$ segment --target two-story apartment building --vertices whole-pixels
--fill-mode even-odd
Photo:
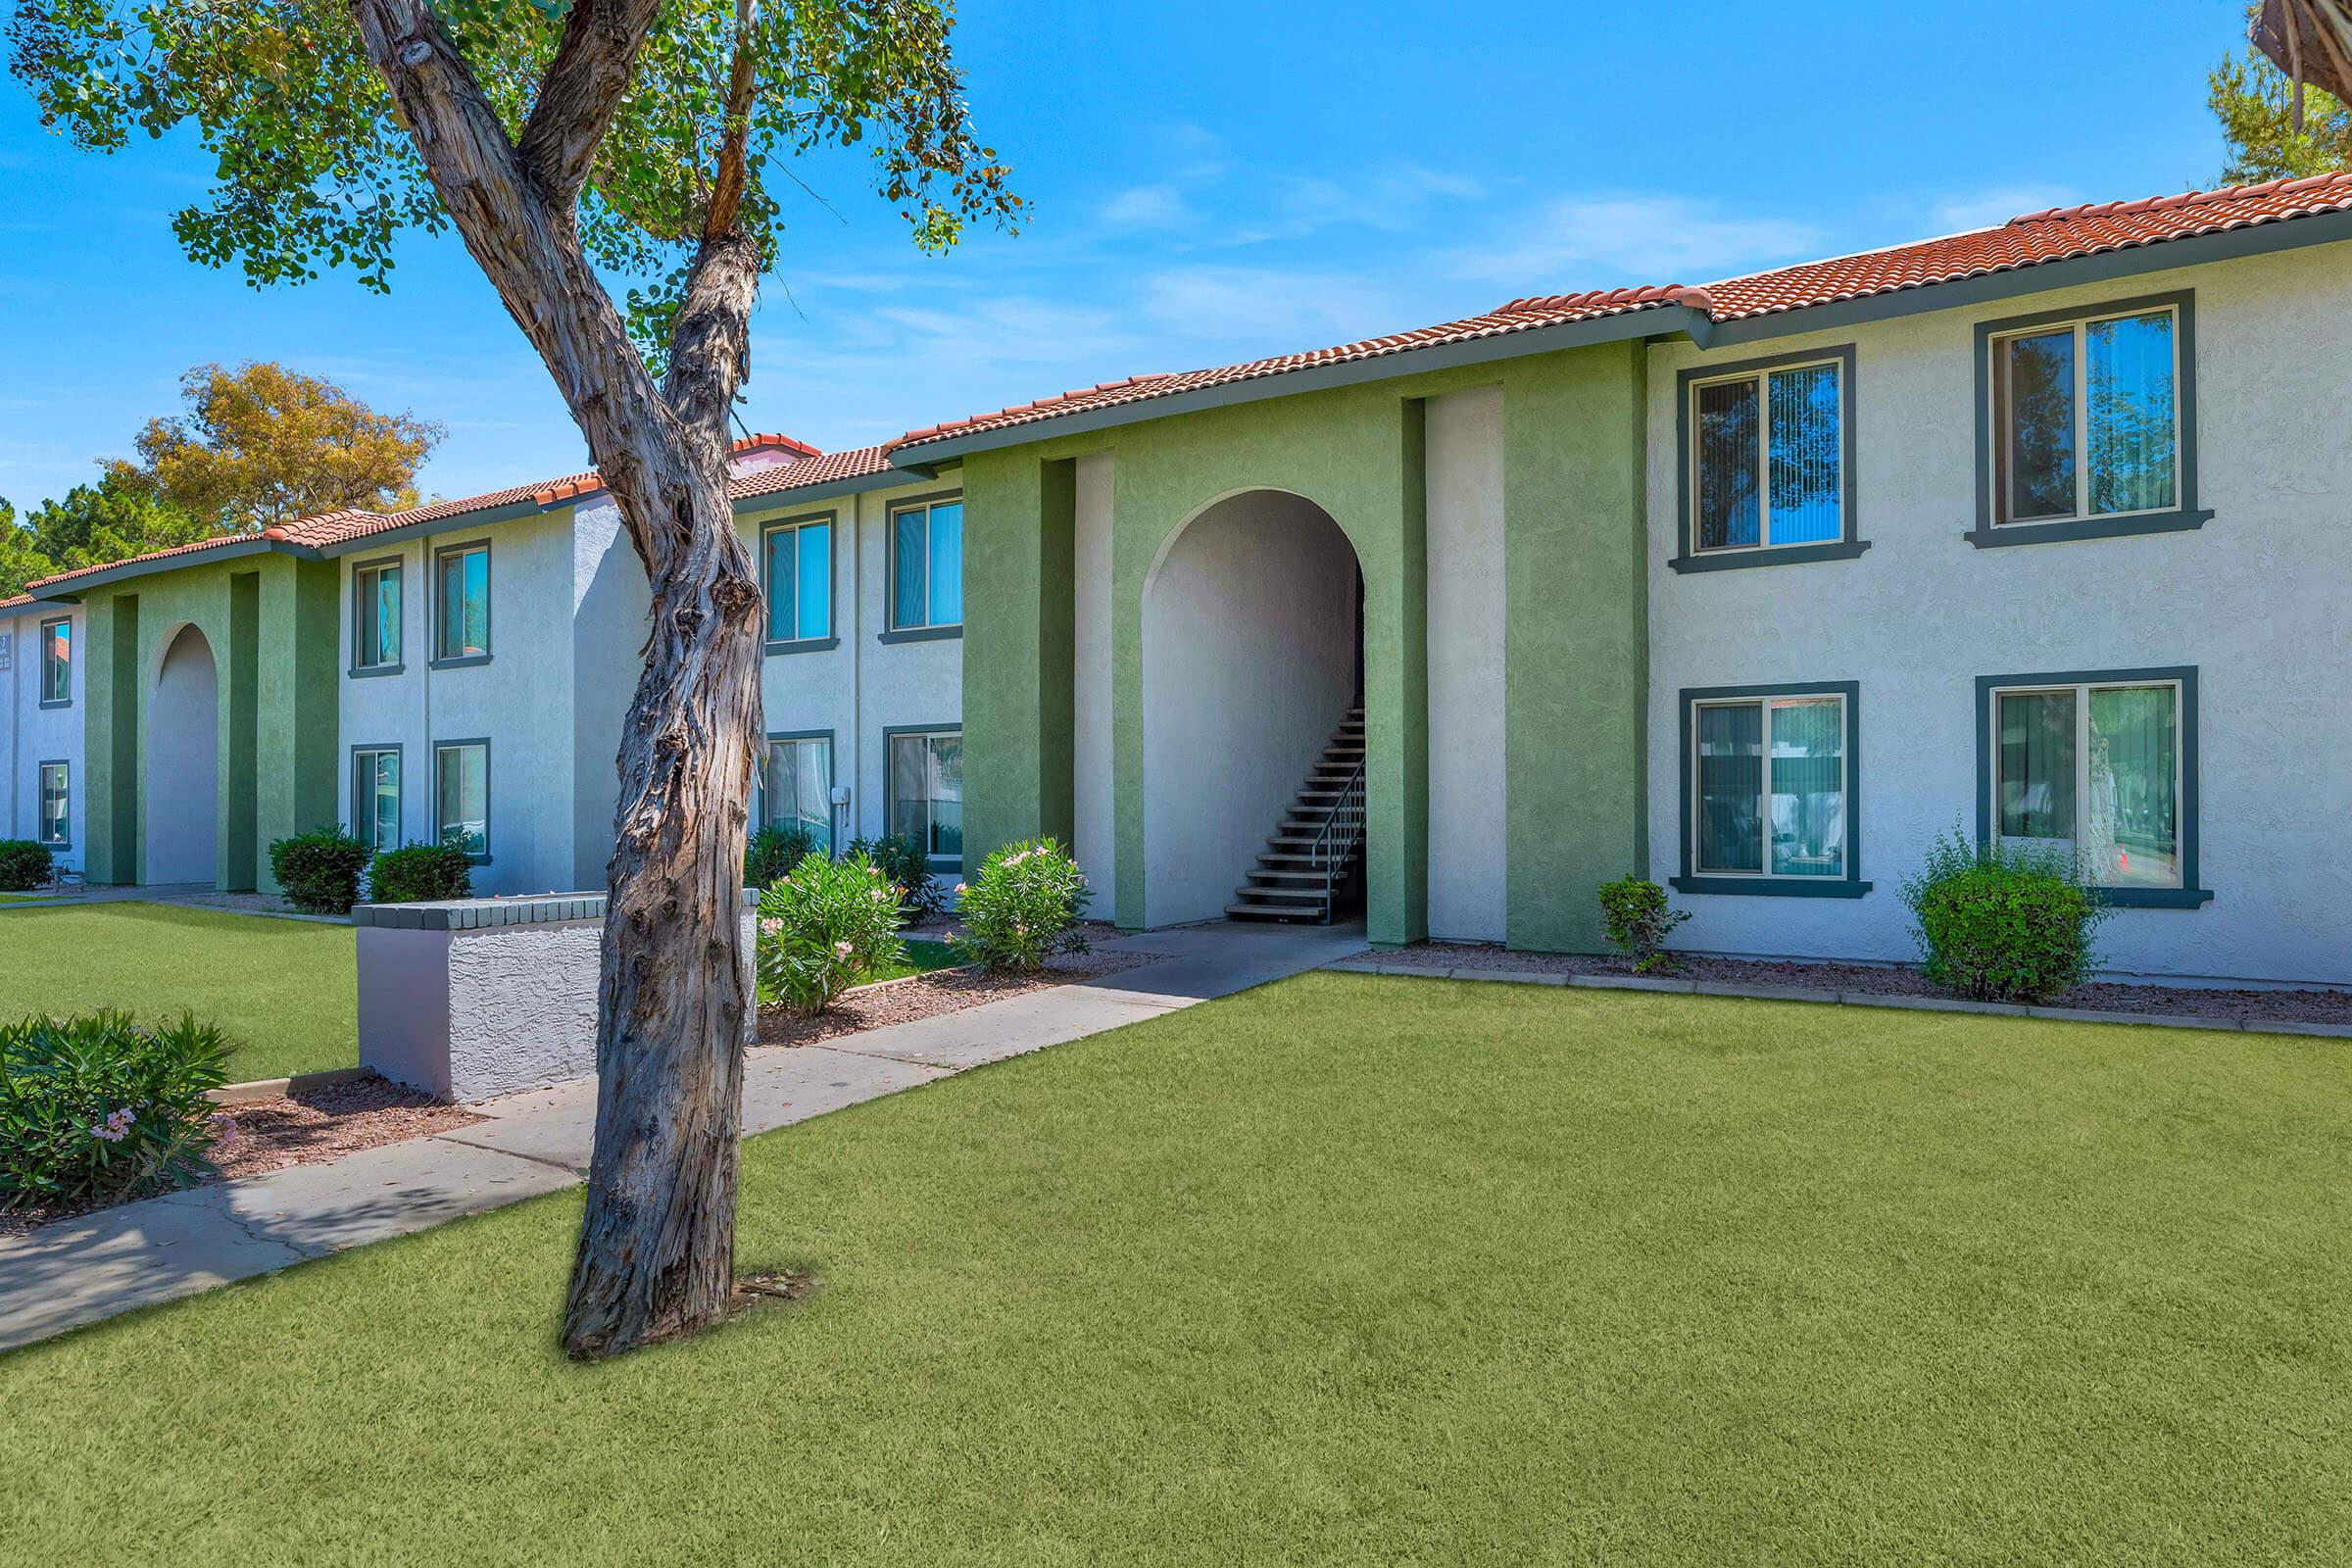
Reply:
[[[2121,972],[2352,983],[2352,720],[2349,716],[2352,455],[2336,405],[2352,360],[2352,174],[2029,215],[1984,230],[1715,282],[1520,298],[1479,317],[1308,354],[1105,384],[833,456],[764,437],[738,452],[737,508],[768,586],[766,814],[844,836],[897,827],[923,835],[942,866],[1009,838],[1050,831],[1074,842],[1103,909],[1131,928],[1242,914],[1319,915],[1344,844],[1375,942],[1465,938],[1559,952],[1598,948],[1595,885],[1630,870],[1657,876],[1692,913],[1688,946],[1754,956],[1907,957],[1899,885],[1942,829],[2080,855],[2119,906],[2105,949]],[[183,840],[225,885],[254,885],[276,826],[341,817],[380,840],[478,834],[490,891],[601,884],[618,720],[634,676],[645,585],[593,474],[391,517],[347,515],[35,585],[37,618],[78,602],[86,854],[94,880],[154,880]],[[211,753],[173,715],[212,712]]]

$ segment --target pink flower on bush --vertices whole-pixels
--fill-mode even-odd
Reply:
[[[955,892],[959,899],[967,894],[967,885],[959,881],[956,886]]]
[[[771,937],[780,934],[783,928],[783,923],[781,919],[773,917],[762,918],[759,923],[760,930],[764,934]]]
[[[834,943],[834,952],[843,958],[849,958],[854,953],[854,945],[846,940]]]
[[[128,1105],[118,1108],[109,1115],[101,1126],[91,1129],[91,1137],[111,1143],[123,1142],[136,1119],[134,1111]]]

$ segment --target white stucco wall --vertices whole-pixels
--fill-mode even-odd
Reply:
[[[1077,461],[1073,564],[1074,675],[1073,704],[1074,788],[1072,852],[1090,881],[1090,914],[1112,919],[1117,908],[1112,621],[1112,543],[1114,458],[1100,453]]]
[[[1220,918],[1352,698],[1355,655],[1355,559],[1346,536],[1314,504],[1285,492],[1251,491],[1215,503],[1173,537],[1147,581],[1142,609],[1146,923],[1152,926]]]
[[[1507,858],[1504,679],[1506,670],[1502,390],[1495,386],[1434,398],[1426,404],[1428,687],[1428,923],[1433,939],[1501,941],[1505,934]]]
[[[895,502],[955,492],[953,481],[926,481],[811,502],[788,503],[745,522],[746,543],[759,553],[760,528],[766,523],[825,513],[834,518],[834,649],[767,656],[763,664],[762,693],[767,734],[824,731],[832,735],[835,784],[851,788],[851,804],[836,815],[836,831],[842,840],[878,836],[886,830],[885,731],[891,727],[959,727],[961,720],[961,638],[888,643],[889,509]],[[966,550],[981,548],[966,519]]]
[[[2352,629],[2343,595],[2352,577],[2352,442],[2345,438],[2342,368],[2352,362],[2352,277],[2338,246],[2176,270],[1701,355],[1686,342],[1653,348],[1649,376],[1650,827],[1653,868],[1663,881],[1680,860],[1679,691],[1688,687],[1849,679],[1860,683],[1861,871],[1876,889],[1859,901],[1678,895],[1695,916],[1677,936],[1686,947],[1731,953],[1908,958],[1915,955],[1895,889],[1936,829],[1976,823],[1976,678],[1982,675],[2194,664],[2201,674],[2201,879],[2216,897],[2199,910],[2121,910],[2102,937],[2111,969],[2155,975],[2352,982],[2352,722],[2346,722]],[[2215,514],[2200,531],[1980,550],[1961,539],[1975,519],[1974,328],[1978,321],[2183,290],[2195,291],[2199,504]],[[1855,346],[1856,513],[1870,552],[1853,561],[1684,575],[1667,568],[1677,535],[1676,374],[1689,367],[1849,341]]]
[[[145,824],[146,839],[145,881],[158,884],[216,883],[219,875],[218,826],[220,742],[218,670],[213,651],[203,633],[190,624],[179,629],[166,647],[155,679],[147,726]]]
[[[85,662],[84,618],[77,605],[30,604],[0,612],[0,637],[7,640],[6,667],[0,670],[0,838],[36,838],[41,762],[63,760],[69,764],[70,846],[52,851],[57,866],[77,869],[82,865],[86,835],[83,760],[83,722],[87,705],[82,673]],[[41,623],[63,616],[71,620],[74,655],[70,674],[71,702],[65,707],[43,708],[39,700],[40,656],[39,639]]]
[[[403,839],[426,841],[434,837],[433,748],[435,743],[489,738],[489,861],[473,870],[477,894],[572,891],[582,869],[575,854],[575,562],[571,507],[544,514],[485,524],[456,518],[448,530],[373,548],[364,544],[343,556],[338,658],[342,665],[338,797],[344,821],[352,822],[352,748],[399,745],[403,754]],[[491,658],[487,663],[432,669],[428,608],[432,551],[479,539],[491,542]],[[352,677],[354,565],[394,557],[403,562],[403,662],[398,674]]]
[[[607,494],[585,499],[575,510],[572,542],[573,628],[571,839],[573,861],[569,889],[604,890],[613,844],[613,824],[617,794],[617,756],[625,716],[641,671],[650,606],[650,585],[633,546],[622,532],[617,504]]]

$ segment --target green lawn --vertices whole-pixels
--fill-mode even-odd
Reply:
[[[0,1018],[12,1021],[31,1013],[67,1014],[111,1005],[149,1018],[188,1011],[220,1025],[239,1042],[228,1068],[237,1082],[358,1064],[354,930],[350,927],[137,903],[108,903],[75,907],[16,910],[0,916]]]
[[[905,941],[906,962],[893,966],[888,965],[870,970],[859,979],[858,984],[877,983],[957,965],[965,961],[946,943],[910,937]]]
[[[1090,1563],[2342,1563],[2352,1551],[2352,1054],[2327,1041],[1318,974],[973,1073],[754,1141],[742,1169],[742,1267],[812,1266],[817,1294],[694,1341],[591,1369],[564,1364],[551,1346],[579,1203],[567,1194],[238,1286],[0,1359],[0,1509],[22,1561],[120,1561],[169,1543],[172,1561]]]

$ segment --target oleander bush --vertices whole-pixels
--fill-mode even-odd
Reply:
[[[900,934],[904,921],[901,891],[860,852],[839,860],[810,854],[760,895],[754,959],[760,999],[808,1011],[820,1010],[867,972],[904,965],[906,954]]]
[[[1630,875],[1599,887],[1598,894],[1606,938],[1627,957],[1635,974],[1647,974],[1672,961],[1663,946],[1674,929],[1690,917],[1690,910],[1670,908],[1665,891],[1659,884]]]
[[[234,1127],[205,1095],[225,1081],[229,1044],[218,1028],[186,1015],[176,1022],[142,1028],[127,1014],[110,1009],[64,1019],[32,1018],[0,1029],[0,1208],[127,1200],[194,1184],[212,1173],[209,1150]]]
[[[886,879],[901,889],[902,903],[909,924],[917,924],[938,918],[946,909],[946,893],[930,869],[927,856],[920,842],[908,835],[889,835],[853,841],[849,853],[864,855]]]
[[[344,830],[340,824],[330,824],[271,842],[270,849],[272,871],[286,899],[300,911],[323,914],[346,914],[358,900],[362,876],[368,866],[372,853],[367,844]]]
[[[2077,861],[2062,854],[1973,842],[1957,825],[1933,841],[1921,870],[1902,884],[1901,896],[1912,914],[1923,956],[1922,973],[1933,985],[1971,1000],[2021,1003],[2050,1003],[2083,980],[2095,965],[2094,933],[2112,911]]]
[[[801,825],[784,826],[771,824],[761,827],[749,836],[746,855],[746,886],[763,890],[794,870],[804,858],[819,850],[819,842],[815,834]]]
[[[455,900],[471,897],[471,860],[466,851],[459,844],[413,842],[396,849],[375,856],[368,876],[371,901],[386,904]]]
[[[50,846],[35,841],[8,839],[0,841],[0,892],[20,892],[37,890],[52,879],[54,858]]]
[[[1085,950],[1083,916],[1090,895],[1081,868],[1057,840],[1048,838],[1003,846],[988,857],[976,877],[957,885],[959,929],[947,938],[959,956],[980,962],[991,974],[1034,970],[1055,952]]]

